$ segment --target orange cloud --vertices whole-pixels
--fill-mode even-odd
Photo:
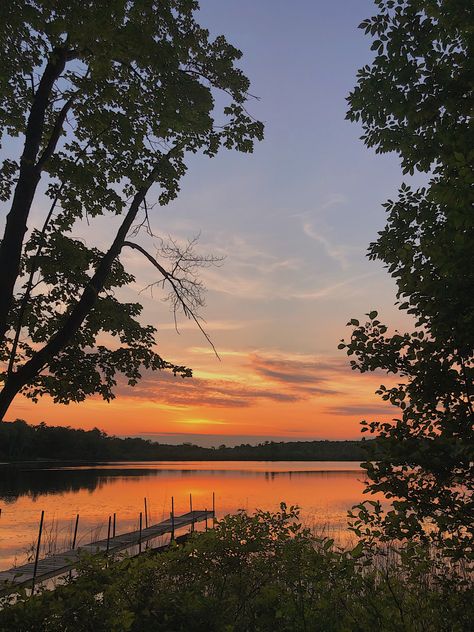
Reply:
[[[351,371],[343,357],[254,351],[248,352],[229,350],[220,365],[205,354],[200,357],[209,359],[209,364],[196,372],[196,377],[184,380],[167,373],[146,372],[138,385],[132,389],[122,381],[117,387],[117,398],[110,405],[94,397],[80,405],[54,406],[48,398],[43,398],[38,406],[20,398],[16,401],[9,418],[21,417],[34,422],[42,421],[89,428],[97,425],[110,433],[125,435],[150,434],[181,436],[185,442],[187,433],[192,433],[194,442],[199,435],[221,436],[223,442],[231,436],[258,437],[285,437],[291,439],[330,438],[353,438],[359,436],[359,421],[363,418],[393,418],[395,410],[381,402],[374,394],[380,379],[376,374],[359,375]]]

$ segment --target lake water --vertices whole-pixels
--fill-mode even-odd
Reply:
[[[41,510],[45,510],[44,554],[69,548],[76,514],[80,514],[78,542],[89,542],[107,535],[108,516],[116,513],[117,533],[138,528],[139,512],[143,510],[145,496],[147,500],[150,524],[168,518],[173,495],[176,516],[189,510],[189,497],[192,493],[193,509],[211,509],[214,491],[217,518],[241,508],[252,512],[256,509],[277,510],[280,502],[300,505],[303,523],[342,541],[347,537],[347,509],[363,500],[364,474],[358,462],[256,462],[127,462],[74,466],[49,465],[21,467],[0,467],[0,570],[26,562],[29,550],[36,540]]]

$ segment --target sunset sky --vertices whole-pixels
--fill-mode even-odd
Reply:
[[[136,388],[119,385],[116,400],[109,404],[95,397],[80,405],[58,406],[45,397],[37,406],[18,396],[7,417],[87,428],[97,426],[112,434],[142,436],[165,442],[193,441],[202,445],[261,441],[359,437],[359,421],[363,418],[391,418],[391,411],[372,393],[383,380],[380,376],[352,374],[345,354],[336,349],[340,339],[348,335],[346,322],[375,308],[392,327],[404,327],[407,319],[395,310],[395,286],[380,264],[366,260],[366,248],[384,224],[383,201],[394,195],[402,179],[397,156],[377,156],[361,144],[359,127],[345,121],[346,97],[356,81],[356,69],[371,61],[370,41],[356,26],[375,11],[372,0],[321,0],[202,0],[198,21],[216,35],[222,33],[245,53],[240,65],[252,82],[251,93],[259,97],[248,104],[252,114],[266,124],[265,140],[249,155],[222,151],[214,160],[192,155],[178,199],[167,207],[155,208],[152,221],[155,232],[184,240],[200,233],[199,251],[225,257],[221,266],[204,270],[201,274],[207,288],[206,327],[220,355],[220,361],[192,322],[182,320],[177,334],[169,307],[158,293],[139,292],[156,278],[155,271],[138,252],[126,252],[122,260],[137,277],[126,298],[144,303],[144,320],[158,327],[159,352],[165,359],[192,367],[195,377],[189,381],[166,374],[147,374]],[[106,247],[117,220],[109,216],[96,224],[93,233],[82,227],[86,243]],[[42,216],[47,202],[35,208],[36,219]],[[145,244],[153,251],[152,238]]]

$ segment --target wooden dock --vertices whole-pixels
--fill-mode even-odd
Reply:
[[[82,555],[112,554],[138,546],[140,550],[143,544],[157,537],[167,534],[174,536],[175,531],[183,527],[189,526],[193,527],[197,523],[213,519],[215,512],[204,510],[194,510],[180,516],[175,516],[161,522],[142,529],[99,540],[62,553],[56,554],[38,561],[35,575],[35,562],[28,563],[5,571],[0,572],[0,593],[5,594],[11,593],[22,586],[30,586],[67,573],[76,567]]]

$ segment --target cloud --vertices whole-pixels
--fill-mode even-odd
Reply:
[[[327,297],[327,296],[335,294],[337,290],[350,286],[361,280],[375,276],[380,273],[378,271],[374,271],[352,277],[324,287],[313,290],[293,294],[293,298],[304,300],[313,300]],[[347,296],[347,290],[343,294]]]
[[[314,383],[315,379],[320,379],[322,378],[317,378],[313,375],[300,373],[296,374],[288,374],[283,371],[279,371],[273,370],[269,368],[263,367],[257,367],[256,372],[275,381],[290,383],[300,384],[304,382]]]
[[[203,250],[225,258],[224,273],[211,267],[201,270],[201,277],[205,285],[210,291],[248,299],[284,298],[287,294],[282,284],[282,276],[292,276],[303,267],[303,262],[301,258],[288,256],[282,257],[268,251],[268,244],[260,245],[252,234],[240,235],[234,235],[231,239],[222,233],[215,233],[210,241],[203,246]]]
[[[187,349],[188,352],[196,354],[205,355],[210,355],[215,356],[214,350],[209,346],[205,347],[199,346],[195,346]],[[219,349],[219,356],[222,357],[228,356],[233,357],[247,357],[248,353],[244,351],[241,351],[229,349]]]
[[[292,217],[299,217],[302,221],[302,228],[305,235],[320,244],[327,256],[337,263],[343,269],[347,269],[349,266],[348,258],[352,252],[358,252],[359,249],[349,245],[335,244],[327,235],[331,229],[327,226],[327,222],[324,218],[325,212],[335,207],[345,205],[348,201],[347,197],[340,193],[335,193],[330,195],[318,206],[310,211],[293,215]],[[313,218],[318,215],[316,223]]]
[[[317,214],[321,214],[330,209],[341,205],[347,204],[348,198],[344,195],[340,193],[334,193],[329,195],[325,198],[324,202],[319,205],[315,208],[305,212],[295,213],[288,216],[291,218],[303,218]]]
[[[277,354],[272,355],[255,352],[250,357],[253,368],[258,372],[272,372],[280,374],[273,376],[284,381],[295,381],[294,378],[304,382],[312,381],[313,383],[317,381],[326,380],[333,372],[342,373],[340,372],[348,373],[348,366],[345,358],[331,357],[318,358],[313,356]]]
[[[232,321],[204,321],[203,325],[206,330],[210,332],[215,331],[232,331],[241,329],[249,325],[249,323],[242,321]],[[177,327],[178,331],[192,330],[196,331],[196,325],[194,321],[189,320],[185,320],[178,323]],[[158,326],[159,331],[172,330],[176,329],[175,323],[166,323]]]
[[[213,419],[203,418],[196,418],[191,418],[185,419],[181,419],[177,422],[183,424],[198,425],[226,425],[227,423],[226,421]]]
[[[254,356],[252,362],[252,368],[258,374],[273,381],[293,384],[314,383],[325,379],[318,372],[316,364],[312,364],[282,359],[266,359],[258,356]]]
[[[328,412],[332,414],[346,416],[356,416],[360,417],[367,416],[381,416],[385,417],[388,416],[393,417],[396,413],[396,408],[392,406],[390,407],[382,405],[366,405],[360,404],[362,405],[343,405],[331,406],[325,409]]]
[[[339,264],[342,269],[347,269],[349,265],[348,258],[349,252],[354,251],[354,247],[333,244],[330,240],[317,230],[311,222],[307,221],[303,223],[303,231],[307,236],[321,244],[325,252],[328,256]]]
[[[268,381],[284,386],[288,392],[294,393],[300,400],[317,395],[335,395],[337,391],[330,387],[324,385],[332,376],[334,370],[340,371],[341,365],[340,361],[319,361],[315,359],[298,359],[286,357],[282,355],[275,357],[267,357],[257,354],[252,354],[250,358],[250,367],[257,375]],[[345,371],[347,374],[347,365]]]
[[[323,204],[320,205],[317,209],[318,212],[325,211],[336,206],[343,205],[348,202],[348,198],[344,195],[340,193],[335,193],[328,195]]]
[[[160,373],[145,371],[142,379],[136,387],[130,389],[122,379],[117,388],[117,395],[152,402],[175,409],[208,406],[226,408],[242,408],[249,407],[263,401],[290,403],[307,400],[320,396],[333,396],[339,393],[327,382],[342,370],[343,365],[338,359],[326,359],[320,360],[305,356],[266,355],[255,353],[245,354],[238,352],[238,356],[243,356],[247,379],[242,379],[239,375],[217,376],[207,372],[190,379],[183,379],[164,372]],[[230,355],[235,353],[229,350]],[[345,364],[346,375],[348,370]]]
[[[205,379],[197,377],[190,379],[183,379],[167,373],[156,374],[147,371],[146,374],[137,386],[131,389],[125,384],[120,383],[116,390],[119,395],[155,402],[162,404],[185,407],[206,405],[216,407],[231,408],[248,407],[262,400],[267,400],[281,402],[294,402],[301,398],[293,393],[286,393],[275,390],[250,386],[237,380],[225,379]]]

